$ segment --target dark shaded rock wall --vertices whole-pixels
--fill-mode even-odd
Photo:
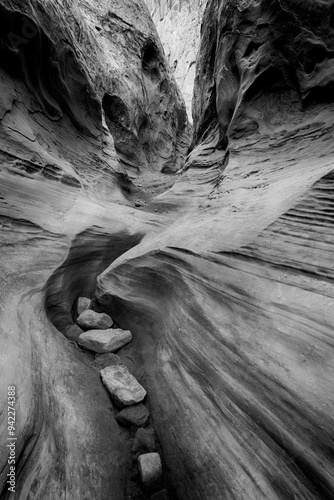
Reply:
[[[180,166],[187,143],[186,125],[187,120],[183,102],[167,69],[162,49],[153,24],[150,20],[143,5],[129,0],[128,2],[100,3],[98,7],[92,7],[89,2],[82,2],[79,7],[65,1],[61,8],[37,2],[38,8],[34,8],[34,3],[27,2],[22,11],[16,9],[13,15],[14,5],[10,1],[2,3],[3,42],[2,49],[4,67],[11,75],[20,73],[36,101],[29,106],[39,106],[55,122],[62,117],[64,109],[75,124],[97,136],[101,127],[101,114],[100,107],[102,103],[106,121],[112,134],[118,158],[132,176],[144,171],[158,171],[176,169]],[[3,114],[14,99],[13,91],[3,104]]]

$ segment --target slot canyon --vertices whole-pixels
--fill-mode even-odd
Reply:
[[[334,500],[334,0],[0,0],[0,311],[0,399],[0,500]],[[123,376],[130,387],[118,392]]]

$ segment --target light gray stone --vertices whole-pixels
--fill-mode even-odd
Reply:
[[[91,309],[92,303],[91,299],[90,299],[86,297],[79,297],[77,303],[77,315],[79,316],[85,311]]]
[[[117,351],[123,347],[127,344],[132,341],[132,336],[131,332],[119,329],[108,329],[104,330],[91,330],[84,333],[80,335],[79,340],[79,344],[80,346],[97,353],[113,353]]]
[[[110,393],[111,396],[119,406],[129,406],[142,402],[146,396],[146,391],[139,383],[134,376],[130,374],[126,367],[122,365],[118,366],[117,365],[108,367],[102,370],[101,373],[102,380]]]
[[[160,457],[158,453],[150,453],[139,456],[138,461],[138,467],[140,475],[141,480],[145,488],[151,490],[157,488],[161,484],[162,472],[162,465]]]
[[[110,316],[104,313],[98,313],[92,310],[86,310],[78,317],[77,322],[79,326],[86,330],[91,330],[95,329],[102,330],[109,329],[113,325],[113,321]]]

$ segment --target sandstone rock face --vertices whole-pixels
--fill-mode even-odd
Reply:
[[[180,168],[187,143],[185,107],[165,61],[155,28],[144,4],[130,0],[111,2],[31,0],[24,2],[0,0],[0,121],[0,165],[1,324],[0,329],[1,409],[7,407],[7,387],[15,385],[17,392],[16,456],[17,460],[16,497],[42,500],[98,498],[104,500],[124,499],[124,471],[130,457],[123,442],[100,377],[74,345],[70,344],[63,334],[75,342],[82,331],[73,324],[77,295],[90,296],[94,291],[96,277],[117,257],[141,241],[147,223],[153,228],[158,217],[137,215],[133,209],[135,200],[142,197],[141,191],[127,178]],[[0,462],[0,496],[5,499],[9,495],[6,482],[9,469],[6,452],[7,422],[3,414],[0,424],[1,445]]]
[[[199,47],[201,23],[207,1],[208,0],[145,0],[148,6],[160,37],[169,64],[174,74],[176,81],[184,96],[189,118],[192,122],[192,103],[196,66],[196,59]]]
[[[108,329],[106,330],[91,330],[84,333],[80,335],[79,340],[79,345],[96,353],[113,353],[117,351],[129,343],[132,339],[132,335],[130,331],[126,331],[119,329]]]
[[[144,400],[146,396],[146,391],[130,373],[125,366],[121,365],[106,367],[101,372],[102,381],[107,388],[111,396],[119,406],[131,406]]]
[[[333,126],[333,1],[209,0],[204,17],[194,94],[194,136],[185,167],[177,178],[160,173],[179,169],[186,142],[184,106],[170,74],[146,6],[138,1],[0,1],[0,87],[0,126],[1,358],[1,408],[7,408],[7,386],[17,387],[17,498],[122,500],[125,495],[125,476],[132,454],[114,417],[110,401],[97,370],[83,353],[63,336],[76,339],[81,330],[74,328],[76,297],[97,295],[94,301],[135,338],[128,348],[149,395],[151,416],[173,498],[200,500],[278,500],[289,498],[315,500],[334,497],[333,468],[334,345],[333,228]],[[8,497],[5,475],[9,472],[6,453],[0,453],[0,497]],[[2,450],[7,445],[7,421],[3,413],[0,428]],[[128,391],[129,376],[117,366],[106,369],[120,370]]]
[[[194,134],[191,152],[180,180],[167,192],[158,196],[146,210],[170,211],[170,223],[157,235],[151,235],[116,261],[98,278],[99,294],[113,296],[109,311],[124,327],[141,336],[138,345],[140,359],[145,359],[145,386],[149,394],[155,428],[179,498],[222,500],[235,497],[241,500],[295,497],[309,499],[330,498],[334,495],[332,438],[334,393],[333,341],[334,301],[332,247],[334,242],[333,223],[333,167],[334,145],[332,138],[334,107],[332,92],[333,78],[333,2],[209,0],[204,19],[194,95]]]
[[[161,460],[159,454],[155,453],[150,453],[142,455],[138,458],[138,466],[142,482],[145,487],[150,490],[154,489],[159,485],[161,481],[162,471],[162,465]]]
[[[104,330],[109,328],[112,326],[113,322],[110,316],[104,313],[97,313],[92,310],[86,310],[78,317],[77,321],[78,325],[82,327],[85,330],[90,330],[90,331],[94,329],[99,330]],[[110,338],[110,331],[108,331],[107,334]]]

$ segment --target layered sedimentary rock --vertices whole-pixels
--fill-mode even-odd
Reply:
[[[144,220],[154,227],[156,216],[143,216],[133,208],[141,191],[129,181],[129,176],[154,175],[180,168],[183,160],[183,148],[187,146],[185,106],[169,73],[156,32],[145,5],[135,1],[107,2],[30,1],[20,2],[5,0],[0,3],[1,68],[0,73],[0,143],[1,337],[1,445],[0,462],[1,498],[11,498],[7,483],[9,468],[6,449],[8,435],[7,422],[7,386],[16,386],[16,498],[57,499],[124,498],[130,457],[129,446],[122,438],[114,417],[111,402],[97,371],[79,349],[65,338],[76,340],[82,331],[74,323],[76,316],[76,300],[80,295],[93,298],[96,277],[118,256],[138,242],[144,233]]]
[[[189,118],[192,121],[192,101],[195,75],[196,59],[199,47],[201,22],[207,0],[145,0],[149,8],[157,29],[170,66],[174,74],[176,81],[184,96]]]
[[[192,149],[182,176],[172,189],[156,198],[150,207],[171,213],[170,225],[157,236],[144,239],[142,243],[117,260],[98,280],[100,296],[110,295],[109,310],[122,325],[132,330],[145,363],[147,389],[151,399],[156,430],[180,498],[205,499],[332,498],[334,494],[333,469],[333,350],[333,260],[331,254],[333,243],[333,90],[334,72],[333,2],[263,1],[209,1],[205,13],[194,95],[194,133]]]
[[[16,2],[2,1],[2,32],[10,36],[2,46],[1,197],[1,404],[6,403],[6,387],[17,386],[17,497],[22,499],[32,496],[39,500],[100,498],[104,499],[143,498],[146,492],[128,493],[127,482],[131,445],[116,425],[110,400],[101,383],[96,365],[64,336],[74,339],[77,297],[92,298],[95,310],[110,314],[118,327],[132,331],[133,340],[120,355],[146,390],[149,410],[163,461],[164,483],[173,499],[301,499],[333,498],[333,310],[333,140],[333,2],[279,0],[209,0],[204,17],[194,94],[194,134],[190,153],[180,177],[170,177],[171,188],[152,199],[152,184],[143,192],[129,181],[125,171],[145,186],[153,175],[160,191],[165,180],[162,170],[174,172],[181,166],[187,128],[182,101],[164,62],[161,67],[162,50],[145,5],[130,0],[96,5],[44,2],[27,3],[20,14]],[[151,133],[142,137],[139,117],[147,106]],[[0,454],[2,498],[6,498],[6,455]],[[8,438],[5,413],[1,417],[1,444]],[[171,84],[167,105],[162,77]],[[110,365],[119,366],[119,358],[111,358]],[[166,111],[166,128],[160,114]]]

